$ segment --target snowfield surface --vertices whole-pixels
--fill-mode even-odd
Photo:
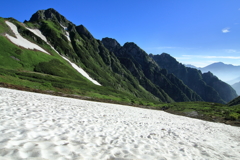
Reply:
[[[82,75],[89,80],[95,84],[101,86],[101,84],[95,80],[90,77],[87,72],[86,72],[81,68],[77,66],[77,65],[73,63],[69,60],[61,55],[58,51],[55,50],[53,46],[50,46],[52,45],[48,43],[46,37],[42,34],[40,30],[36,29],[34,29],[26,28],[36,35],[46,42],[50,47],[64,59],[70,63],[72,67],[76,70]],[[63,27],[65,30],[66,28],[65,26],[65,28]]]
[[[6,23],[11,29],[14,33],[17,38],[11,36],[7,34],[5,35],[10,41],[16,45],[20,46],[25,48],[34,50],[34,49],[38,50],[47,54],[50,54],[43,49],[37,45],[27,40],[20,35],[16,26],[12,23],[8,21],[6,21]]]
[[[195,119],[169,114],[162,111],[150,110],[126,106],[86,101],[40,94],[1,88],[0,90],[0,159],[5,160],[36,159],[41,160],[45,159],[50,160],[76,160],[80,159],[93,160],[108,160],[112,159],[121,160],[174,160],[178,159],[187,160],[206,160],[210,159],[215,160],[223,159],[224,160],[240,160],[240,128],[218,123],[213,123]]]

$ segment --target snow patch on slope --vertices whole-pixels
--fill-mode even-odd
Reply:
[[[71,64],[73,68],[83,75],[83,76],[95,84],[100,86],[102,85],[95,80],[90,77],[83,69],[79,67],[75,64],[71,62],[71,61],[66,58],[62,56],[61,57],[63,58]]]
[[[58,51],[55,50],[53,46],[50,46],[52,45],[48,43],[46,37],[42,34],[40,30],[36,29],[34,29],[26,28],[29,30],[34,33],[34,34],[38,36],[43,40],[56,52],[64,59],[70,63],[72,67],[76,70],[86,78],[95,84],[100,86],[102,85],[95,80],[90,77],[87,72],[86,72],[81,68],[77,66],[77,65],[73,63],[69,60],[61,55]]]
[[[4,35],[10,40],[10,41],[16,45],[20,46],[25,48],[34,50],[35,49],[39,51],[43,52],[50,55],[49,53],[44,50],[44,49],[33,43],[24,38],[20,35],[16,26],[12,23],[8,21],[4,22],[9,26],[14,33],[17,38],[11,36],[7,34]]]
[[[26,27],[26,29],[27,29],[39,37],[46,42],[47,42],[47,40],[45,36],[43,35],[39,29],[33,29]]]
[[[64,26],[60,24],[64,30],[65,31],[65,35],[69,42],[70,40],[71,42],[69,34],[67,30],[67,27]]]

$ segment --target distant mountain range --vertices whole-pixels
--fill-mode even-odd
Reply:
[[[187,67],[192,68],[197,68],[195,69],[199,68],[195,66],[190,64],[183,64]]]
[[[231,85],[235,83],[240,82],[240,66],[236,66],[229,64],[225,64],[221,62],[216,62],[218,63],[214,63],[202,68],[198,68],[192,65],[185,65],[185,66],[193,68],[196,68],[202,71],[202,73],[205,73],[209,71],[213,73],[215,75],[220,79],[225,82],[226,82]]]
[[[59,91],[103,98],[108,98],[121,101],[125,101],[129,103],[158,102],[204,101],[222,103],[226,103],[238,96],[231,86],[220,80],[214,75],[222,64],[214,65],[203,70],[207,72],[203,74],[197,69],[186,67],[178,62],[168,54],[154,55],[149,55],[136,44],[132,42],[128,42],[121,46],[114,38],[105,38],[98,40],[82,25],[76,25],[68,20],[62,15],[52,8],[45,10],[40,10],[33,14],[29,21],[22,23],[12,18],[0,18],[0,54],[1,58],[0,65],[0,82],[5,83],[30,87],[31,88]],[[206,70],[214,70],[213,74]]]

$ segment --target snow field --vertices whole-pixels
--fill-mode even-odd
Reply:
[[[150,160],[181,159],[185,160],[222,159],[236,160],[240,159],[240,128],[218,123],[213,123],[195,119],[169,114],[162,111],[150,110],[133,107],[66,98],[1,88],[0,89],[0,159],[8,159],[12,160],[21,159],[45,159],[68,160],[85,159],[90,160],[101,159],[105,160],[109,159],[128,160],[133,159],[141,160],[152,159]]]

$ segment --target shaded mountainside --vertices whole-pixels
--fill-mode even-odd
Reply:
[[[186,67],[182,64],[178,62],[175,58],[172,57],[168,54],[164,53],[160,55],[150,55],[156,62],[161,67],[167,69],[169,73],[173,73],[177,77],[182,80],[182,81],[199,95],[201,96],[204,101],[213,102],[224,103],[228,102],[236,97],[237,95],[235,91],[231,86],[220,80],[210,72],[209,72],[202,74],[201,71],[193,68]]]
[[[227,103],[227,105],[232,106],[239,105],[240,103],[240,96],[238,96],[238,97],[234,99]],[[239,113],[240,115],[240,112]]]
[[[126,43],[122,47],[116,40],[109,38],[102,38],[102,42],[106,48],[107,48],[115,54],[123,65],[138,79],[140,83],[145,89],[149,91],[154,90],[160,91],[153,94],[157,96],[158,93],[163,93],[161,94],[167,93],[173,100],[178,102],[181,101],[201,101],[202,99],[193,91],[185,85],[176,77],[172,74],[168,74],[167,70],[161,69],[153,59],[144,51],[135,44],[133,43]]]

